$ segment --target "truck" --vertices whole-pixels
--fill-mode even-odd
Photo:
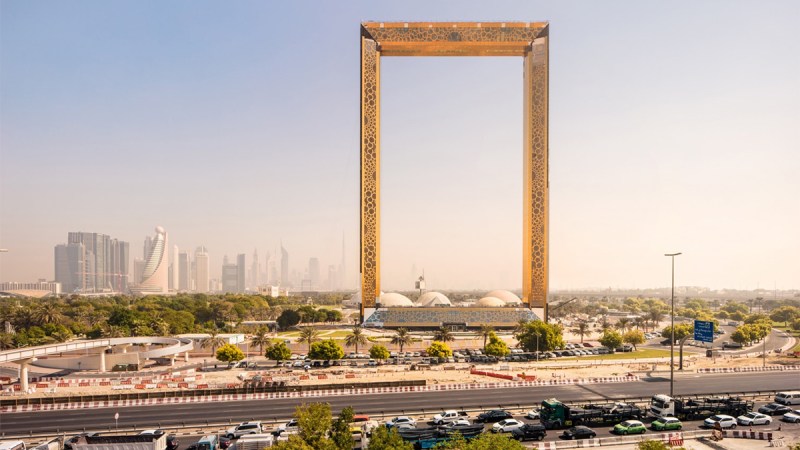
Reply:
[[[719,414],[731,415],[735,417],[746,413],[752,411],[754,405],[753,401],[744,400],[738,397],[722,396],[716,397],[694,398],[674,398],[667,395],[660,394],[652,396],[649,410],[650,414],[658,418],[672,417],[676,417],[680,419],[690,419],[704,418],[712,415]]]
[[[111,435],[81,436],[72,446],[72,450],[166,450],[167,446],[167,434],[162,434],[157,436],[153,435]]]
[[[447,410],[437,414],[433,417],[432,422],[436,425],[443,425],[455,421],[459,419],[464,419],[468,418],[468,414],[466,412],[453,410]]]
[[[430,449],[441,443],[446,442],[452,439],[456,432],[460,434],[464,439],[469,440],[476,437],[482,433],[484,428],[482,424],[453,427],[433,427],[421,429],[417,428],[409,429],[400,429],[398,432],[403,440],[412,444],[415,449]]]
[[[540,422],[548,429],[556,429],[578,425],[616,423],[630,419],[640,419],[647,413],[634,404],[623,403],[619,402],[606,404],[590,404],[583,406],[568,406],[554,398],[542,401],[542,406],[540,410]]]

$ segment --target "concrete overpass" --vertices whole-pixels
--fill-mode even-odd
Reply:
[[[35,362],[38,358],[86,350],[88,355],[71,358],[62,358],[60,364],[37,364],[47,367],[54,367],[76,369],[96,369],[101,372],[106,372],[106,350],[121,346],[123,354],[127,352],[127,348],[133,345],[142,346],[147,350],[137,353],[136,358],[151,359],[177,355],[183,352],[184,356],[188,361],[188,352],[193,349],[193,340],[186,338],[152,337],[122,337],[91,340],[82,340],[70,342],[9,350],[0,352],[0,363],[15,363],[20,365],[20,378],[22,391],[28,391],[28,379],[29,365]],[[87,351],[92,349],[101,349],[98,355],[89,355]],[[154,344],[161,346],[149,351],[149,347]],[[84,361],[91,363],[83,365]]]

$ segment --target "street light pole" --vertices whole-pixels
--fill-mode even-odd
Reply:
[[[683,254],[679,252],[678,253],[666,254],[664,255],[671,257],[672,272],[671,305],[671,312],[670,355],[670,397],[674,397],[674,348],[675,334],[674,325],[675,327],[674,319],[675,315],[674,306],[674,289],[675,285],[674,268],[674,257]]]

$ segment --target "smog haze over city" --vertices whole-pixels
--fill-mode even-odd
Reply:
[[[218,278],[223,256],[278,254],[282,245],[289,252],[291,268],[302,274],[314,256],[326,267],[340,263],[344,238],[347,287],[357,287],[359,255],[359,25],[364,21],[550,21],[550,288],[659,288],[670,284],[670,261],[663,253],[684,252],[676,261],[677,285],[743,289],[800,288],[800,40],[797,31],[800,3],[793,1],[630,1],[300,2],[2,1],[0,7],[0,248],[0,281],[53,280],[53,250],[72,231],[97,232],[130,242],[132,257],[142,258],[142,242],[160,224],[180,250],[209,249],[211,278]],[[381,277],[383,290],[410,290],[423,269],[430,289],[519,289],[522,277],[522,58],[466,58],[384,58],[381,63]]]

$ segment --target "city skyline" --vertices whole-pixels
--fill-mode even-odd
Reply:
[[[222,257],[246,254],[250,271],[253,248],[261,254],[262,273],[272,276],[269,260],[282,281],[318,257],[319,279],[342,261],[350,288],[358,281],[358,28],[364,20],[549,20],[551,29],[550,290],[590,287],[657,287],[669,284],[668,252],[684,252],[676,261],[677,284],[738,289],[798,288],[800,241],[800,176],[800,87],[800,48],[791,19],[800,13],[795,2],[675,2],[668,5],[645,5],[635,2],[592,3],[518,2],[445,4],[364,2],[343,5],[243,2],[233,6],[206,1],[192,7],[154,2],[0,3],[0,247],[11,250],[0,255],[0,281],[30,282],[54,277],[53,249],[70,229],[105,234],[132,244],[130,277],[145,235],[157,224],[169,230],[169,244],[193,256],[198,245],[207,246],[211,279],[222,265]],[[424,270],[429,289],[518,289],[521,281],[521,89],[519,61],[500,58],[412,58],[385,60],[382,72],[382,285],[385,290],[407,290]],[[290,267],[274,266],[284,245],[291,255]],[[757,39],[740,29],[759,29]],[[157,164],[158,179],[148,173]]]

